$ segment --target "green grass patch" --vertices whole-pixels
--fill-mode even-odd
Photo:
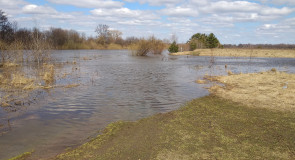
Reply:
[[[163,114],[159,114],[134,122],[118,122],[110,124],[98,137],[87,143],[73,150],[57,156],[56,159],[136,159],[240,159],[266,159],[270,160],[283,159],[295,159],[295,114],[291,112],[281,112],[247,107],[242,105],[213,96],[207,96],[190,102],[176,111]]]

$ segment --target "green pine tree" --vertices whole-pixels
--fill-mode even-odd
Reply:
[[[214,48],[218,47],[220,43],[219,44],[219,40],[215,37],[216,36],[212,33],[211,32],[207,38],[207,47],[210,48]]]
[[[169,46],[168,50],[170,53],[174,53],[178,52],[178,46],[175,41],[170,45],[170,48]]]

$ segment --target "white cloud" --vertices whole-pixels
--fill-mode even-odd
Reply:
[[[266,6],[256,3],[245,1],[218,1],[216,2],[212,2],[208,5],[204,7],[200,8],[200,10],[204,13],[218,13],[222,14],[227,13],[247,13],[261,15],[276,16],[280,16],[289,14],[295,11],[293,9],[286,7],[281,8],[271,7]]]
[[[150,5],[155,6],[173,6],[180,3],[184,2],[186,0],[125,0],[123,1],[130,2],[138,2],[142,4],[147,3]]]
[[[283,5],[286,4],[291,5],[295,5],[295,1],[293,0],[271,0],[272,3],[277,4]]]
[[[133,10],[126,8],[119,8],[117,9],[95,9],[90,11],[94,16],[99,17],[103,17],[107,19],[107,17],[117,18],[118,20],[122,20],[122,18],[128,18],[132,20],[139,20],[137,19],[144,20],[152,20],[159,19],[159,17],[151,12],[147,11],[137,10]]]
[[[289,14],[295,11],[295,10],[290,8],[285,7],[278,9],[280,8],[272,8],[268,7],[270,8],[263,8],[260,13],[263,15],[277,15],[275,16],[285,15]]]
[[[142,11],[138,10],[131,10],[127,8],[120,8],[118,9],[95,9],[90,11],[93,15],[102,16],[117,16],[127,18],[138,17],[142,15]]]
[[[57,12],[56,10],[50,7],[46,6],[39,6],[32,4],[28,4],[30,5],[25,5],[22,9],[23,13],[28,14],[56,14]]]
[[[280,22],[281,23],[273,24],[264,24],[257,29],[257,31],[264,32],[271,32],[275,33],[278,32],[287,32],[292,33],[290,32],[295,32],[295,18],[291,18]]]
[[[17,6],[27,4],[25,1],[21,0],[0,0],[0,4],[1,8],[2,9],[17,8]]]
[[[200,9],[204,12],[214,13],[219,12],[250,12],[257,11],[262,8],[261,7],[259,4],[245,1],[235,1],[231,2],[227,1],[219,1],[215,2],[212,2],[208,5]]]
[[[193,8],[186,7],[182,7],[178,6],[173,8],[168,8],[161,10],[161,14],[162,13],[165,15],[175,17],[194,17],[198,16],[198,11],[193,9]]]
[[[28,3],[22,0],[0,0],[0,9],[6,13],[10,15],[9,16],[11,15],[15,15],[20,13],[21,7],[26,4],[28,4]]]
[[[58,4],[72,5],[74,6],[86,8],[119,8],[123,6],[123,3],[118,1],[106,0],[82,0],[84,1],[78,0],[47,0],[50,2]]]

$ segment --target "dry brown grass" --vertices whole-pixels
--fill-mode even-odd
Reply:
[[[236,57],[274,57],[289,58],[295,58],[295,50],[293,49],[249,49],[213,49],[213,56],[217,56]],[[200,53],[200,56],[212,56],[211,50],[209,49],[198,49],[194,51],[190,51],[173,53],[170,55],[191,55],[196,52]]]
[[[197,80],[196,83],[201,84],[207,84],[207,81],[205,80]]]
[[[210,88],[211,93],[215,94],[223,98],[232,100],[249,106],[267,108],[276,110],[287,111],[295,111],[295,74],[290,74],[283,72],[278,72],[270,71],[266,72],[247,74],[239,74],[227,76],[214,77],[213,79],[225,84],[224,88],[223,86],[216,85]]]
[[[170,55],[175,55],[173,56],[182,55],[191,55],[193,51],[184,51],[182,52],[170,53]]]
[[[80,86],[80,84],[71,84],[64,86],[64,88],[72,88]]]
[[[15,74],[11,74],[11,76],[5,76],[0,74],[0,88],[3,90],[8,91],[16,89],[23,90],[31,90],[36,89],[39,87],[35,84],[35,80],[33,78],[29,78],[20,73],[13,73]]]
[[[52,85],[54,83],[55,79],[55,70],[54,65],[50,64],[43,64],[43,69],[44,71],[42,79],[44,80],[46,86]]]
[[[16,63],[11,62],[7,62],[3,64],[3,67],[15,67],[20,66]]]
[[[112,50],[119,50],[126,49],[124,47],[118,44],[117,44],[112,43],[108,45],[107,48],[107,49]]]
[[[32,83],[34,80],[26,77],[24,75],[20,74],[12,74],[12,79],[10,83],[11,85],[16,87],[21,86],[27,85]]]
[[[89,60],[93,60],[89,57],[83,57],[82,59],[85,61]]]
[[[233,72],[230,70],[227,71],[228,75],[233,75]]]

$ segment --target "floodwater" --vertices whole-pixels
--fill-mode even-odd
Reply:
[[[265,71],[275,68],[280,71],[284,71],[295,73],[295,59],[277,58],[242,58],[216,57],[213,59],[209,57],[187,56],[169,56],[165,54],[158,56],[138,57],[134,56],[130,56],[128,51],[124,50],[115,51],[109,50],[76,50],[74,51],[54,51],[53,56],[57,62],[68,63],[58,72],[65,73],[75,70],[72,74],[63,79],[58,80],[56,83],[62,84],[68,82],[81,85],[73,88],[58,88],[52,89],[46,92],[40,92],[38,98],[32,103],[14,112],[9,112],[0,107],[0,122],[5,123],[5,133],[0,134],[0,159],[7,159],[22,153],[34,150],[34,159],[38,159],[52,157],[68,148],[74,147],[83,143],[96,136],[99,130],[103,129],[109,123],[120,120],[131,121],[146,117],[154,114],[166,112],[177,109],[186,102],[195,98],[201,97],[209,94],[205,88],[212,84],[197,84],[194,80],[201,79],[205,75],[222,75],[226,74],[225,64],[227,64],[227,68],[234,73],[243,73]]]

